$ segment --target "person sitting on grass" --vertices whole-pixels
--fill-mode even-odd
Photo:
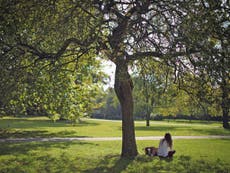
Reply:
[[[163,139],[160,140],[159,147],[157,150],[157,155],[163,157],[172,157],[175,152],[175,150],[172,150],[173,143],[172,138],[170,133],[166,133]]]
[[[171,134],[170,133],[166,133],[163,139],[160,140],[159,146],[158,148],[152,147],[146,147],[145,149],[145,153],[150,156],[154,156],[167,157],[172,157],[175,152],[175,150],[172,150],[173,142],[171,136]]]

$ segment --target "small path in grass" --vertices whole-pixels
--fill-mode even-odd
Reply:
[[[46,142],[57,142],[74,141],[118,141],[123,139],[120,137],[62,137],[64,138],[58,137],[51,137],[49,138],[10,138],[0,139],[0,143],[7,142]],[[173,139],[230,139],[230,136],[218,135],[210,135],[206,136],[173,136]],[[144,137],[136,137],[136,140],[159,140],[163,137],[161,136],[148,136]]]

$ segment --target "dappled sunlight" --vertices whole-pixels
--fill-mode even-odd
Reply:
[[[91,126],[89,125],[95,126],[99,124],[97,122],[81,121],[75,124],[73,124],[67,121],[63,120],[59,120],[55,122],[54,122],[46,117],[28,118],[10,118],[10,117],[6,119],[0,119],[0,127],[3,128],[37,128],[50,127],[48,128],[57,127],[67,127],[84,126]]]
[[[227,156],[229,152],[220,152],[229,145],[229,140],[175,140],[175,148],[177,152],[172,159],[146,156],[141,149],[145,146],[152,145],[157,145],[159,141],[138,141],[139,155],[134,159],[126,159],[120,157],[120,153],[121,141],[102,142],[86,142],[81,141],[71,142],[48,142],[44,143],[40,142],[22,143],[3,143],[0,147],[0,167],[2,172],[15,172],[16,169],[19,172],[42,172],[46,173],[51,172],[65,172],[72,173],[70,172],[97,173],[105,172],[112,173],[118,173],[163,172],[190,172],[194,173],[207,172],[211,169],[215,172],[226,172],[230,171],[229,158]],[[32,167],[34,171],[30,171]],[[210,150],[215,152],[210,153]]]
[[[54,152],[52,151],[63,149],[67,149],[71,147],[74,144],[72,143],[70,142],[47,142],[43,143],[37,142],[29,142],[31,143],[25,142],[21,142],[23,143],[2,143],[0,149],[1,156],[6,155],[12,155],[10,156],[21,154],[27,154],[31,155],[31,154],[35,156],[39,154],[41,151],[45,153]],[[91,143],[87,142],[79,141],[78,142],[74,142],[74,143],[75,144],[82,145],[89,145],[96,146],[96,144]]]
[[[133,161],[128,159],[122,158],[121,159],[119,155],[108,155],[104,157],[98,160],[100,160],[100,161],[96,167],[93,167],[89,169],[84,170],[83,172],[86,173],[99,173],[103,172],[114,173],[119,173],[125,170],[127,166],[133,162]]]
[[[209,172],[211,169],[215,172],[227,172],[230,170],[228,165],[221,161],[217,159],[215,162],[211,162],[203,160],[194,160],[189,156],[183,155],[185,156],[176,157],[172,160],[163,159],[155,158],[148,158],[145,156],[140,156],[133,160],[123,159],[118,156],[120,155],[107,155],[94,160],[92,160],[96,158],[75,157],[71,157],[67,154],[64,153],[57,157],[50,154],[41,155],[41,156],[36,155],[26,158],[17,158],[13,157],[6,161],[6,160],[1,164],[6,164],[11,163],[11,167],[7,168],[4,166],[2,170],[11,170],[11,172],[15,170],[21,171],[25,170],[29,171],[29,167],[33,167],[34,171],[39,172],[55,172],[59,171],[64,172],[71,172],[94,173],[99,173],[103,172],[110,173],[122,173],[159,172],[193,172],[191,173]]]
[[[44,130],[31,130],[33,131],[27,130],[20,130],[4,129],[0,129],[0,139],[11,138],[41,138],[50,137],[48,138],[55,137],[64,137],[62,136],[69,137],[89,137],[87,136],[81,136],[77,135],[77,132],[72,130],[73,131],[69,130],[59,131],[54,133],[50,133],[50,131]]]

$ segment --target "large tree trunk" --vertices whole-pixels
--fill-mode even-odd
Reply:
[[[115,84],[115,91],[119,100],[121,105],[122,115],[122,151],[121,155],[122,157],[133,158],[138,155],[135,137],[134,121],[133,116],[133,102],[132,91],[133,87],[131,79],[129,74],[128,73],[128,69],[127,62],[124,60],[117,63],[116,63]]]

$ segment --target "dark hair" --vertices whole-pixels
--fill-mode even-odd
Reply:
[[[169,146],[171,148],[172,148],[173,140],[172,142],[171,134],[170,133],[166,133],[164,138]]]

